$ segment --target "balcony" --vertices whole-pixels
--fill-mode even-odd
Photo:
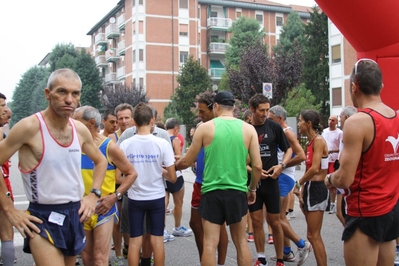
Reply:
[[[108,84],[116,84],[121,82],[117,79],[117,73],[115,72],[111,72],[105,75],[105,83]]]
[[[97,67],[107,67],[108,63],[107,63],[105,55],[99,55],[95,57],[95,62]]]
[[[229,46],[229,44],[227,43],[211,42],[209,45],[209,54],[225,54],[226,51]]]
[[[126,24],[125,18],[125,14],[121,14],[117,19],[117,23],[119,30],[124,30],[125,28],[125,22]]]
[[[101,45],[105,44],[106,45],[108,41],[105,37],[105,33],[100,33],[96,35],[95,38],[95,45]]]
[[[208,73],[210,76],[212,80],[220,80],[223,74],[224,72],[225,74],[226,69],[224,68],[210,68],[208,71]]]
[[[119,55],[117,53],[117,49],[115,48],[110,48],[112,49],[108,49],[105,53],[106,61],[109,62],[114,62],[119,60]]]
[[[118,27],[117,29],[117,24],[113,23],[115,24],[110,24],[106,27],[105,32],[106,38],[110,39],[114,38],[119,37],[120,33]]]
[[[232,20],[227,18],[213,17],[211,17],[207,19],[207,27],[208,29],[217,30],[228,31],[226,30],[232,26]]]
[[[117,46],[117,51],[119,56],[125,55],[126,47],[124,39],[123,41],[119,42]]]
[[[117,76],[118,80],[122,80],[125,79],[126,74],[125,73],[125,67],[122,67],[118,69],[117,72]]]

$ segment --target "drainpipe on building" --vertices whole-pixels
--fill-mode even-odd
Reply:
[[[174,16],[173,12],[174,6],[173,4],[174,0],[171,0],[171,13],[172,23],[171,21],[172,26],[171,30],[172,40],[172,90],[173,94],[175,93],[174,76]]]

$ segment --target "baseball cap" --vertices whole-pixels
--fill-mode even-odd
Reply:
[[[221,91],[216,94],[214,98],[214,102],[223,105],[230,106],[234,106],[235,101],[234,97],[231,92],[225,91]]]

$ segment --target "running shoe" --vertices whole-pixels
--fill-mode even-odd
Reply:
[[[173,235],[169,234],[170,233],[166,230],[164,230],[164,236],[163,234],[164,242],[165,243],[171,241],[173,241],[175,238]]]
[[[193,233],[194,232],[190,229],[185,228],[184,226],[180,226],[180,227],[176,229],[177,228],[173,228],[173,232],[171,233],[175,236],[191,236]]]
[[[305,247],[301,248],[298,248],[298,251],[299,259],[297,264],[298,266],[303,265],[312,249],[312,247],[309,241],[305,240]]]
[[[254,242],[254,238],[253,233],[249,233],[247,237],[247,242]]]
[[[286,261],[290,262],[294,262],[296,258],[294,253],[291,250],[291,252],[287,254],[283,254],[283,260]],[[270,259],[274,261],[276,261],[277,260],[277,256],[275,255],[273,256],[271,256]]]

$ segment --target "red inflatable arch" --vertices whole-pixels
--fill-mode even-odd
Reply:
[[[350,0],[315,0],[319,6],[326,14],[356,50],[358,58],[369,58],[377,61],[383,72],[383,78],[384,88],[381,95],[384,102],[396,110],[399,110],[399,13],[399,1],[385,0],[372,1]]]

